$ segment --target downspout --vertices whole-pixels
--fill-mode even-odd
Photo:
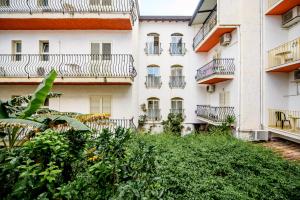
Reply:
[[[264,128],[264,92],[263,94],[264,86],[264,46],[263,42],[264,34],[263,28],[264,24],[263,20],[264,16],[263,3],[265,3],[261,0],[260,3],[260,58],[261,56],[260,61],[260,129],[263,130]]]
[[[238,43],[239,61],[238,59],[239,64],[239,68],[238,85],[238,93],[240,93],[236,96],[238,96],[238,106],[237,104],[238,110],[237,108],[238,112],[237,129],[238,134],[239,134],[241,125],[241,106],[242,102],[241,95],[242,89],[241,91],[242,77],[242,55],[241,32],[241,26],[238,26]]]

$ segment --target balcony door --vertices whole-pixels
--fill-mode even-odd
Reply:
[[[111,114],[111,97],[109,96],[91,96],[90,99],[90,113],[93,114],[103,114],[103,113],[107,114]]]
[[[173,33],[171,36],[171,50],[170,48],[171,54],[180,55],[183,53],[183,40],[182,42],[183,35],[179,33]]]
[[[153,121],[158,121],[160,117],[159,100],[158,98],[149,98],[148,101],[148,118]]]
[[[21,57],[22,51],[22,41],[18,41],[20,40],[16,41],[12,41],[12,53],[13,55],[12,60],[15,61],[21,61],[22,59],[22,55]]]
[[[180,77],[184,75],[182,73],[183,69],[182,71],[182,66],[177,65],[173,65],[175,66],[172,66],[171,71],[171,76],[174,77]]]
[[[91,45],[91,63],[90,73],[94,74],[92,75],[105,76],[111,76],[113,72],[112,65],[112,44],[110,43],[104,43],[92,42]]]
[[[148,76],[147,74],[146,86],[150,88],[159,88],[161,85],[160,74],[160,70],[159,66],[153,65],[147,67],[147,72]]]
[[[160,54],[160,41],[159,34],[155,33],[149,33],[147,36],[147,48],[148,54]]]
[[[179,98],[175,98],[171,99],[171,113],[178,114],[182,114],[183,112],[183,99]]]

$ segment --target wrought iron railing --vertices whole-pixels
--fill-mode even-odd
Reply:
[[[144,50],[147,56],[148,55],[160,55],[162,53],[163,49],[161,47],[161,43],[157,43],[159,44],[152,42],[147,42]]]
[[[209,76],[216,75],[233,75],[235,70],[234,59],[213,59],[213,60],[199,69],[197,71],[196,77],[195,77],[197,81],[199,81],[209,77]]]
[[[170,109],[170,113],[175,114],[182,114],[180,115],[184,116],[184,109]]]
[[[270,68],[278,66],[283,65],[300,60],[300,38],[297,38],[297,39],[290,41],[277,47],[273,49],[268,52],[269,62],[267,68]]]
[[[209,17],[203,25],[199,31],[196,35],[193,40],[193,48],[195,49],[206,37],[210,32],[217,24],[217,12],[216,10],[212,12]]]
[[[57,72],[59,77],[125,77],[134,78],[137,74],[133,65],[134,61],[132,55],[124,54],[113,54],[109,55],[97,54],[50,54],[46,55],[34,54],[24,54],[20,55],[6,54],[0,54],[0,77],[42,77],[47,74],[54,68]]]
[[[174,55],[174,56],[178,55],[181,56],[185,55],[187,50],[185,47],[185,43],[170,43],[170,47],[169,49],[170,55]]]
[[[145,81],[146,88],[161,88],[162,85],[161,78],[160,76],[146,76],[146,83]]]
[[[181,88],[181,89],[185,88],[186,85],[185,78],[184,76],[170,76],[169,87],[172,89],[177,88]]]
[[[161,119],[161,110],[159,109],[148,109],[147,114],[147,120],[150,121],[160,121]]]
[[[78,13],[96,13],[100,14],[107,13],[115,13],[130,14],[133,21],[137,19],[135,0],[2,0],[0,6],[0,13],[28,13],[32,14],[37,13],[63,13],[63,14],[67,13],[71,14]]]
[[[207,105],[197,105],[196,115],[199,117],[206,119],[207,119],[214,122],[219,123],[225,122],[228,116],[235,116],[234,111],[234,107],[215,107]]]

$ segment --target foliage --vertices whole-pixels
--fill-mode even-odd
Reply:
[[[182,116],[182,114],[178,114],[170,113],[168,116],[167,120],[162,122],[162,123],[164,127],[164,132],[169,133],[171,133],[177,135],[181,135],[181,132],[183,128],[183,126],[182,124],[184,120]]]
[[[138,128],[141,130],[144,126],[147,120],[147,115],[140,115],[138,121]]]
[[[236,121],[235,116],[232,116],[228,115],[225,121],[226,122],[224,122],[219,126],[213,126],[209,127],[209,132],[214,135],[227,135],[231,136],[232,134],[232,126],[235,122]]]

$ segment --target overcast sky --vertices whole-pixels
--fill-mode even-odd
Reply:
[[[140,8],[141,15],[172,15],[191,16],[196,8],[197,4],[198,4],[199,0],[139,0]]]

